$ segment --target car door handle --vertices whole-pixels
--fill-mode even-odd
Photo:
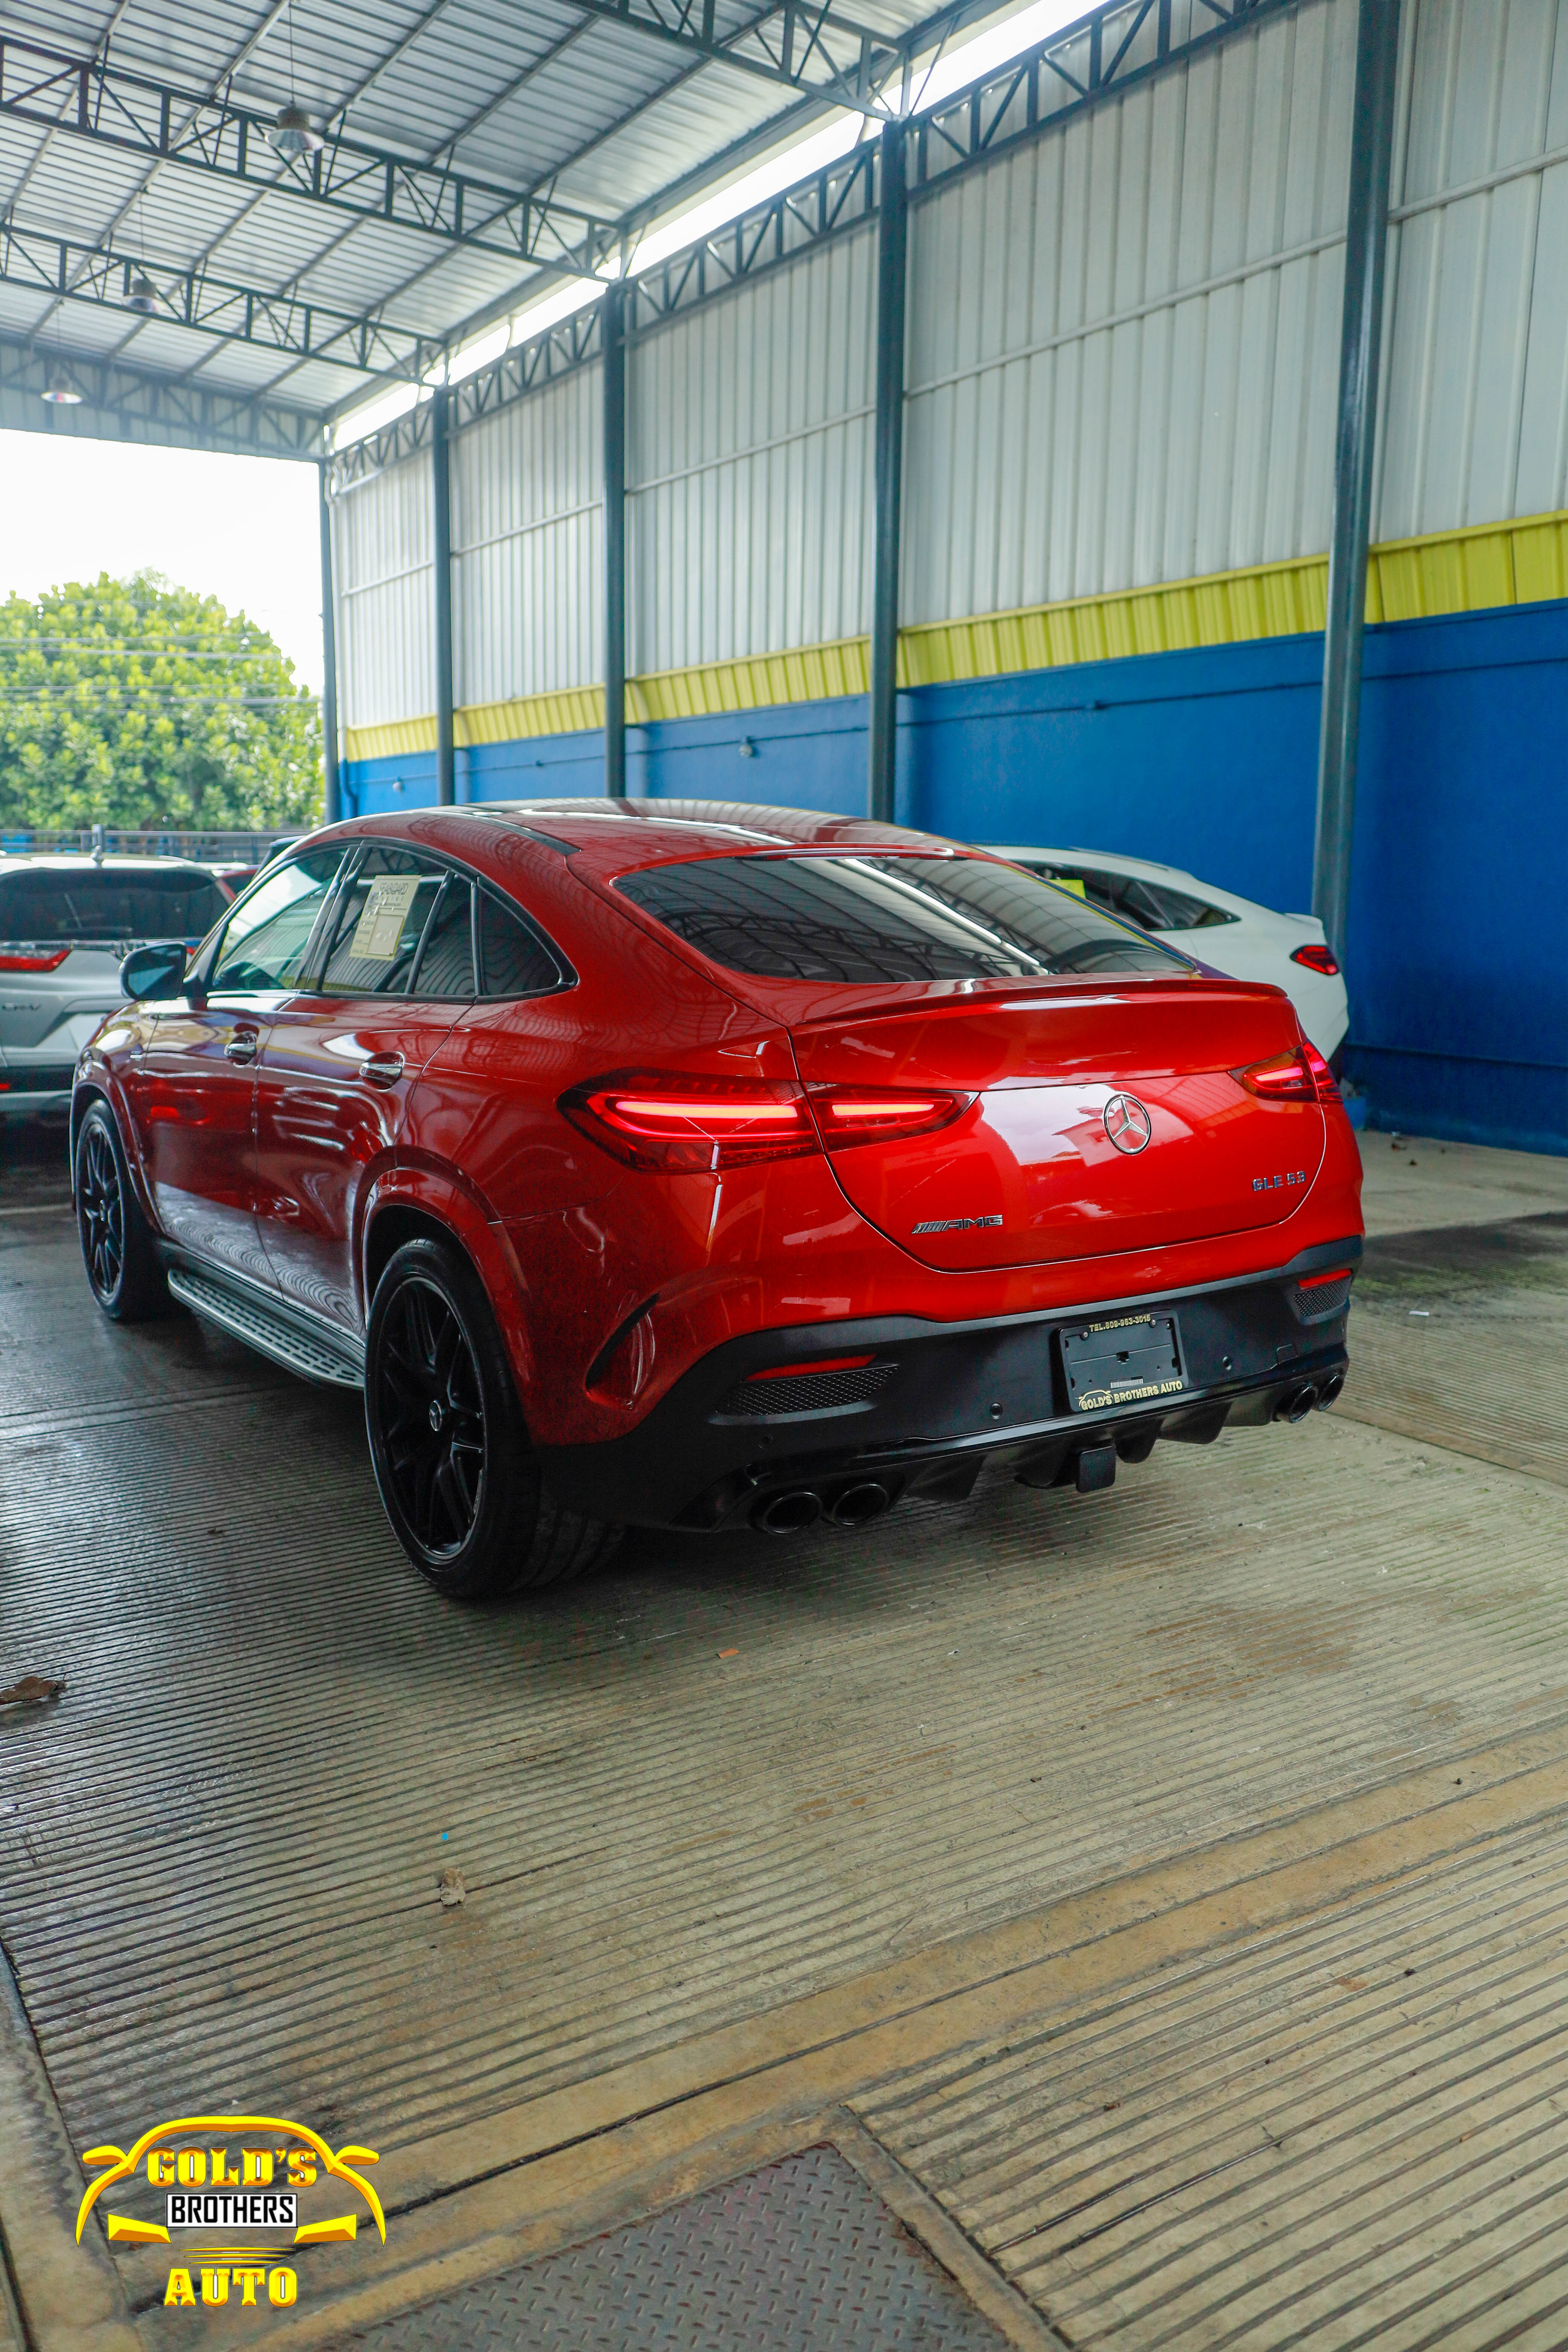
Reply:
[[[258,1049],[258,1034],[253,1032],[241,1032],[229,1038],[224,1048],[225,1056],[232,1063],[238,1065],[247,1065],[255,1060]]]
[[[395,1085],[402,1076],[405,1066],[405,1058],[401,1052],[393,1051],[370,1055],[360,1066],[360,1076],[371,1084],[384,1087]]]

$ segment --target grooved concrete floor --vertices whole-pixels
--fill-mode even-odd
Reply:
[[[1568,1399],[1529,1371],[1560,1346],[1563,1239],[1553,1216],[1376,1244],[1351,1341],[1358,1367],[1342,1414],[1156,1454],[1100,1498],[983,1488],[963,1510],[910,1510],[858,1538],[636,1544],[612,1574],[579,1591],[483,1612],[444,1608],[408,1572],[380,1519],[354,1402],[303,1388],[186,1319],[120,1333],[89,1306],[69,1223],[46,1202],[0,1224],[0,1685],[29,1670],[68,1680],[57,1708],[0,1718],[0,1927],[68,2125],[79,2148],[174,2111],[260,2108],[395,2152],[626,2065],[1177,1856],[1194,1855],[1490,1741],[1568,1724]],[[1306,2311],[1304,2341],[1351,2344],[1373,2320],[1369,2265],[1415,2214],[1391,2189],[1332,2305],[1314,2172],[1286,2179],[1267,2144],[1276,2111],[1242,2086],[1258,2013],[1310,2021],[1255,2063],[1311,2070],[1339,2032],[1352,2073],[1427,2030],[1374,1958],[1418,1932],[1464,1958],[1491,1922],[1469,2003],[1448,2002],[1449,2103],[1494,2098],[1509,2161],[1503,1986],[1544,1949],[1517,1894],[1558,1866],[1531,1830],[1512,1878],[1487,1856],[1364,1909],[1129,1995],[1119,2022],[1043,2021],[1030,2057],[983,2051],[867,2095],[866,2118],[1073,2341],[1210,2342],[1210,2273],[1257,2345],[1291,2342],[1268,2293]],[[1183,2203],[1210,2145],[1263,2147],[1235,2210]],[[1524,2277],[1511,2207],[1485,2208],[1482,2254]],[[1078,2174],[1112,2183],[1089,2252],[1074,2237]],[[148,2344],[167,2341],[144,2256],[124,2269]],[[1327,1953],[1369,2008],[1313,2010]],[[1121,2074],[1162,2121],[1128,2156]],[[1138,2281],[1181,2273],[1184,2336]],[[1398,2160],[1441,2173],[1442,2118]],[[1377,2116],[1366,2105],[1344,2127],[1375,2169]],[[460,1868],[468,1900],[443,1910],[436,1879]],[[1158,2049],[1139,2038],[1165,2000],[1174,2021]],[[1123,2034],[1097,2107],[1095,2065]],[[1336,2150],[1328,2108],[1302,2123]],[[1305,2218],[1268,2207],[1276,2178]]]

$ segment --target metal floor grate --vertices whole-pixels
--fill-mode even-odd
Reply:
[[[518,2268],[340,2340],[370,2352],[996,2352],[1005,2340],[836,2149],[818,2146],[725,2185],[635,2226]]]

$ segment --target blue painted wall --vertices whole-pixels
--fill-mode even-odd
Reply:
[[[1368,1093],[1374,1124],[1440,1136],[1568,1153],[1568,602],[1379,627],[1368,632],[1351,919],[1352,1074]],[[1164,860],[1268,904],[1292,909],[1310,906],[1321,637],[1310,635],[1083,666],[912,692],[900,698],[900,820],[962,838],[1111,848]],[[857,813],[865,806],[866,707],[858,698],[630,730],[627,780],[634,793],[764,802]],[[600,790],[601,736],[589,732],[458,753],[458,797],[480,800]],[[406,807],[435,800],[434,756],[352,765],[344,781],[358,809]]]

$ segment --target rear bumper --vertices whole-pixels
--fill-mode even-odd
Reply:
[[[830,1513],[848,1488],[879,1484],[889,1496],[962,1496],[989,1461],[1037,1486],[1079,1480],[1080,1456],[1142,1461],[1160,1436],[1205,1444],[1229,1423],[1264,1423],[1311,1390],[1307,1406],[1345,1370],[1348,1299],[1331,1285],[1302,1294],[1304,1278],[1360,1262],[1360,1237],[1309,1249],[1282,1267],[1216,1286],[958,1325],[900,1317],[752,1333],[711,1350],[625,1436],[600,1444],[541,1449],[541,1471],[558,1500],[592,1517],[632,1524],[719,1531],[753,1522],[781,1496],[811,1492]],[[1180,1393],[1084,1412],[1070,1409],[1062,1335],[1089,1318],[1147,1311],[1175,1318],[1184,1374]],[[776,1396],[795,1402],[801,1391],[751,1377],[843,1358],[868,1360],[846,1384],[875,1392],[780,1413],[769,1409]]]
[[[68,1111],[72,1097],[70,1087],[44,1090],[24,1089],[27,1081],[16,1078],[5,1090],[0,1090],[0,1120],[22,1120],[50,1113]]]

